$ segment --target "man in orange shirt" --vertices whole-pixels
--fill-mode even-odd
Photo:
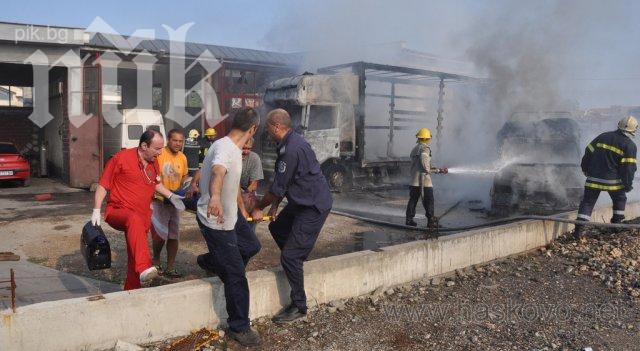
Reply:
[[[142,283],[147,283],[158,275],[157,269],[153,267],[147,241],[147,234],[150,228],[151,208],[151,203],[153,196],[156,191],[170,200],[176,208],[185,209],[180,196],[174,194],[163,186],[160,182],[157,158],[164,146],[163,136],[159,132],[152,130],[147,130],[141,135],[138,148],[125,149],[116,154],[107,162],[95,194],[94,205],[91,221],[93,225],[100,225],[101,215],[101,205],[109,191],[109,196],[105,213],[105,221],[116,230],[124,231],[127,243],[128,265],[127,277],[124,286],[124,290],[128,290],[140,288]]]
[[[175,259],[177,255],[179,243],[179,234],[180,212],[169,201],[165,201],[163,197],[157,195],[156,198],[152,203],[153,214],[151,220],[152,225],[151,230],[153,242],[153,263],[161,272],[165,277],[173,278],[177,278],[181,277],[174,267]],[[167,139],[167,145],[162,151],[158,157],[158,161],[162,185],[173,192],[177,191],[181,186],[188,174],[188,168],[187,159],[183,152],[181,151],[184,143],[184,135],[182,131],[178,129],[173,129],[168,132]],[[166,242],[167,262],[166,269],[161,269],[160,259],[161,253]]]

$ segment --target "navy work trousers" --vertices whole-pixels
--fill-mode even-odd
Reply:
[[[322,228],[331,209],[324,211],[318,211],[315,207],[301,206],[289,203],[285,207],[279,214],[275,220],[269,224],[269,230],[276,243],[281,250],[281,263],[291,288],[291,292],[290,296],[293,304],[303,313],[307,313],[306,297],[304,286],[304,282],[303,263],[307,258],[312,250]]]
[[[578,220],[590,221],[592,212],[601,191],[596,189],[585,188],[583,197],[579,207],[578,216]],[[613,223],[621,223],[625,218],[624,214],[627,198],[625,193],[622,189],[618,191],[610,191],[608,192],[612,200],[613,214],[611,221]]]

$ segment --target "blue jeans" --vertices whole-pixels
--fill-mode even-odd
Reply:
[[[207,257],[207,261],[223,282],[225,295],[227,312],[229,316],[227,320],[230,329],[237,333],[249,329],[249,289],[245,271],[245,267],[251,257],[258,253],[261,247],[257,238],[250,228],[245,218],[239,214],[235,229],[226,231],[214,229],[204,226],[198,218],[198,223],[210,253]]]

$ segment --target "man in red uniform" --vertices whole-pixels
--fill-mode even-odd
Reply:
[[[103,174],[96,189],[94,207],[91,219],[93,225],[100,225],[100,212],[102,203],[108,191],[110,196],[105,211],[105,221],[116,230],[124,231],[126,236],[128,259],[128,267],[127,276],[124,286],[124,290],[128,290],[140,288],[142,283],[147,283],[158,275],[157,269],[153,266],[147,242],[147,234],[150,228],[151,210],[151,201],[155,191],[169,199],[176,208],[184,211],[184,205],[179,197],[164,187],[160,182],[157,159],[164,146],[164,140],[161,134],[153,130],[148,130],[142,134],[138,147],[120,151],[106,164]]]

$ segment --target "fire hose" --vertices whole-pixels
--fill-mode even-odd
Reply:
[[[393,223],[356,215],[340,211],[332,210],[331,213],[338,215],[379,225],[402,229],[418,231],[454,232],[477,229],[512,223],[517,221],[530,220],[537,220],[550,221],[594,227],[605,228],[632,229],[640,229],[640,224],[612,223],[604,223],[583,221],[547,216],[528,215],[512,217],[491,221],[480,224],[457,227],[451,227],[434,229],[423,227],[415,227],[402,224]]]

